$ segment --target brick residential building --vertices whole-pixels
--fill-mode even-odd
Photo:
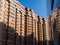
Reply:
[[[60,31],[60,25],[59,27],[60,23],[60,17],[59,19],[60,15],[60,8],[58,7],[46,20],[46,25],[47,37],[47,41],[48,39],[47,44],[50,45],[60,45],[59,40],[60,42],[60,35],[59,37],[60,33],[59,35]]]
[[[46,18],[47,19],[42,18],[36,14],[35,13],[32,9],[28,8],[26,8],[21,4],[20,3],[18,0],[0,0],[0,45],[60,45],[59,41],[60,43],[60,8],[57,8],[51,15]]]

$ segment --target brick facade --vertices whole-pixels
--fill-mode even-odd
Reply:
[[[36,13],[35,15],[35,13],[32,9],[28,8],[26,8],[17,1],[19,0],[0,0],[0,4],[1,2],[0,7],[0,45],[60,45],[60,8],[58,8],[49,16],[47,16],[49,17],[45,19],[40,17],[39,15],[38,17]]]

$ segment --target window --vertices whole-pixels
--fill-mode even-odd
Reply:
[[[14,22],[14,20],[10,20],[13,22]]]
[[[9,45],[13,45],[15,44],[11,41],[10,43],[8,40],[7,44]],[[12,39],[11,38],[11,40],[12,40]]]
[[[2,9],[0,9],[0,12],[2,12]]]
[[[0,4],[2,4],[2,1],[0,1]]]
[[[0,19],[1,21],[1,16]]]
[[[15,9],[11,8],[10,9],[11,13],[13,10],[13,13],[15,13]]]
[[[1,4],[0,7],[1,8],[2,8]]]
[[[6,5],[4,5],[4,8],[6,8]]]
[[[17,28],[19,28],[19,24],[17,24]]]
[[[13,18],[15,17],[10,15],[11,18]]]
[[[13,15],[15,14],[13,12],[9,12]]]
[[[7,14],[5,10],[4,15],[7,16],[8,12]]]
[[[59,14],[60,16],[60,11]]]
[[[19,20],[19,18],[16,19]]]
[[[14,33],[14,29],[12,28],[13,29],[9,29],[8,32],[13,33]]]
[[[6,38],[6,32],[3,32],[3,36],[2,37],[4,41]]]
[[[10,6],[15,7],[15,4],[11,3]]]
[[[14,25],[14,23],[10,23],[13,25]]]
[[[9,37],[14,37],[14,34],[8,33]]]
[[[1,12],[0,15],[2,15]]]

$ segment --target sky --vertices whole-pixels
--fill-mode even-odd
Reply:
[[[45,18],[52,13],[53,10],[49,9],[51,8],[51,0],[19,0],[19,1],[23,6],[33,9],[36,14],[44,18]],[[57,2],[57,0],[55,0],[54,7],[55,9]],[[60,1],[58,1],[59,6],[60,4],[59,3]]]

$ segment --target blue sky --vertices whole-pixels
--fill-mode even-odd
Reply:
[[[19,0],[21,4],[25,6],[26,7],[28,7],[34,10],[36,14],[40,16],[45,18],[49,15],[51,14],[52,10],[50,9],[51,7],[51,0]],[[57,1],[55,0],[55,5],[57,4]],[[53,6],[55,7],[57,6]],[[59,2],[59,1],[58,0],[58,2]]]

